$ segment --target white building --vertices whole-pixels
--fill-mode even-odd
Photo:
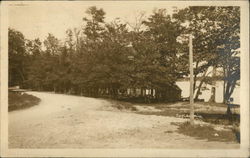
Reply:
[[[216,81],[215,90],[216,88],[215,95],[215,102],[220,103],[224,102],[223,101],[223,81]],[[203,83],[201,90],[201,95],[200,93],[199,99],[204,99],[205,102],[209,101],[209,100],[211,96],[211,90],[212,86],[208,84]],[[181,96],[182,97],[184,98],[189,97],[190,83],[189,81],[177,81],[176,83],[182,91]],[[236,104],[240,104],[240,86],[236,86],[232,95],[231,94],[231,98],[233,98],[233,103]],[[200,81],[196,81],[198,82],[195,84],[199,85]]]

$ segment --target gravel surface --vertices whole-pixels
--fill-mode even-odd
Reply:
[[[187,121],[186,119],[171,117],[167,117],[151,115],[142,115],[127,111],[120,111],[111,107],[109,101],[102,99],[74,96],[59,94],[36,92],[26,92],[41,99],[41,101],[39,105],[26,109],[18,111],[9,112],[9,148],[185,148],[189,149],[198,148],[239,148],[239,144],[232,142],[233,143],[223,142],[209,142],[205,140],[198,140],[194,138],[176,133],[177,126],[170,122],[182,122]]]

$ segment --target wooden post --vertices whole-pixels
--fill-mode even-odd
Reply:
[[[194,82],[193,75],[193,51],[192,40],[192,36],[190,33],[189,40],[189,57],[190,73],[190,124],[193,125],[194,123],[194,102],[193,93],[194,91],[193,86]]]

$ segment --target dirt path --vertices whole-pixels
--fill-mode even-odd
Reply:
[[[9,112],[9,147],[12,148],[193,148],[236,148],[240,146],[236,143],[216,142],[208,142],[205,140],[197,140],[194,138],[182,135],[175,132],[177,126],[171,124],[171,122],[182,122],[187,120],[178,118],[149,115],[141,115],[130,112],[121,111],[111,108],[109,102],[101,99],[73,96],[58,94],[34,92],[28,92],[28,93],[41,98],[41,103],[38,105],[28,109],[17,111]]]

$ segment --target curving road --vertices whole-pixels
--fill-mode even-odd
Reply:
[[[9,112],[9,148],[193,148],[238,148],[239,144],[234,143],[216,142],[208,142],[204,140],[198,140],[194,138],[182,135],[175,132],[177,126],[171,124],[171,122],[182,122],[187,120],[178,118],[148,115],[142,115],[129,112],[120,111],[112,108],[111,103],[103,99],[92,98],[40,92],[27,92],[42,99],[39,105],[24,110]]]

